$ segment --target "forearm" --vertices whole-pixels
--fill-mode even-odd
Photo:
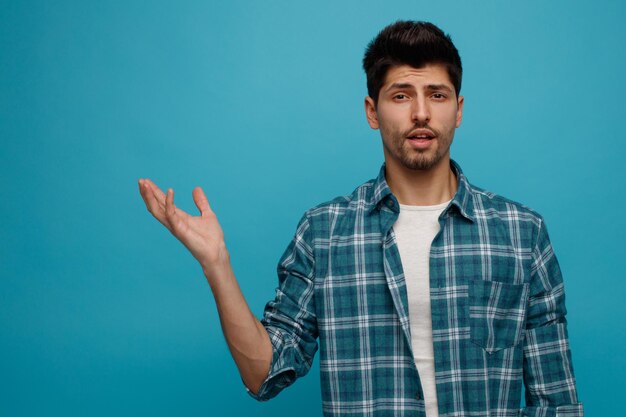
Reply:
[[[524,382],[526,390],[526,408],[523,416],[567,415],[573,417],[583,417],[583,410],[577,393],[567,328],[564,283],[559,265],[549,240],[545,224],[541,222],[533,254],[533,263],[531,268],[530,289],[526,321],[526,332],[523,351],[524,357],[523,362]]]
[[[252,392],[256,393],[268,375],[272,357],[272,346],[267,332],[262,324],[252,313],[240,289],[229,262],[223,262],[221,266],[210,269],[203,268],[214,296],[223,332],[231,353],[236,363],[243,381]]]
[[[256,393],[268,375],[272,359],[273,350],[268,334],[263,326],[252,314],[243,296],[233,273],[223,236],[223,232],[212,210],[204,193],[200,187],[196,187],[192,193],[196,205],[201,213],[200,217],[191,216],[175,206],[173,189],[169,189],[166,196],[156,185],[147,179],[139,179],[140,192],[149,212],[173,234],[191,253],[200,263],[214,295],[223,330],[227,343],[245,384]]]

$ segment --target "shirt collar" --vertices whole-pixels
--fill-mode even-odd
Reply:
[[[451,202],[449,207],[455,206],[462,216],[474,222],[474,199],[471,186],[462,171],[458,163],[451,159],[450,164],[453,171],[457,178],[457,190]],[[373,210],[386,200],[396,200],[387,183],[385,176],[385,169],[386,165],[384,162],[381,167],[378,175],[374,182],[373,193],[369,202],[370,204],[369,211]],[[396,204],[395,201],[392,205]]]

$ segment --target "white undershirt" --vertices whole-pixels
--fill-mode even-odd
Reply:
[[[399,216],[393,227],[405,277],[408,302],[411,336],[412,350],[424,393],[426,417],[438,417],[438,408],[436,388],[432,332],[432,322],[430,292],[429,269],[430,250],[432,241],[440,229],[438,218],[441,213],[448,205],[450,201],[436,205],[430,206],[412,206],[400,204],[400,211]]]

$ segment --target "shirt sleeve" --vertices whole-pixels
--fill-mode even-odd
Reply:
[[[526,407],[521,414],[526,417],[583,417],[583,408],[578,399],[567,330],[564,286],[561,271],[548,236],[543,219],[540,218],[537,240],[532,254],[533,260],[531,271],[530,293],[523,351],[524,357],[523,361]]]
[[[279,282],[275,299],[267,303],[261,321],[269,335],[273,350],[272,360],[267,378],[255,394],[246,387],[247,392],[254,398],[260,401],[268,400],[290,385],[298,378],[307,374],[312,364],[314,356],[318,348],[317,339],[318,333],[314,301],[314,278],[315,262],[313,250],[311,227],[309,219],[305,213],[299,223],[295,235],[280,259],[277,267]]]

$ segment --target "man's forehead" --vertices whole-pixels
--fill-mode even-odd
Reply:
[[[449,88],[453,88],[446,66],[442,64],[434,63],[417,68],[407,65],[392,66],[387,71],[383,86],[384,90],[391,87],[395,84],[412,84],[416,83],[435,84],[443,84],[448,86]]]

